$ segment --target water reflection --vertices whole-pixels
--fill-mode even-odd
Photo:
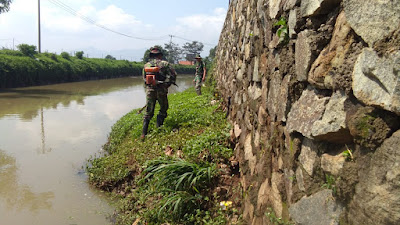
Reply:
[[[41,151],[40,153],[44,154],[50,152],[51,150],[51,148],[46,148],[46,138],[45,133],[44,122],[43,107],[41,107],[40,112],[41,118],[40,116],[41,120],[41,143],[42,143],[41,147]]]
[[[15,115],[23,120],[30,121],[38,116],[41,109],[57,109],[57,107],[62,106],[66,108],[69,107],[72,102],[76,102],[79,105],[85,105],[85,98],[89,96],[102,95],[115,91],[122,91],[134,86],[139,89],[143,89],[143,80],[139,77],[129,77],[125,78],[106,80],[101,80],[60,84],[25,88],[5,89],[0,89],[0,118],[6,116]],[[170,93],[184,90],[191,84],[188,81],[190,77],[186,76],[180,76],[177,82],[179,87],[171,86]]]
[[[65,224],[108,224],[105,218],[105,214],[111,213],[112,209],[102,197],[88,186],[86,178],[79,172],[86,163],[88,158],[99,152],[105,142],[113,124],[120,118],[131,110],[142,107],[145,103],[145,96],[142,78],[136,77],[97,81],[82,82],[16,89],[0,90],[0,159],[0,224],[19,224],[42,225]],[[184,90],[191,85],[192,77],[179,77],[177,82],[179,87],[171,86],[170,93]]]
[[[15,209],[18,211],[25,209],[27,209],[34,213],[38,213],[42,209],[48,210],[52,209],[52,204],[51,200],[55,197],[53,192],[34,193],[28,186],[18,184],[17,170],[16,159],[8,155],[4,151],[0,149],[0,197],[1,201],[5,203],[7,210]]]
[[[90,96],[103,94],[122,89],[127,88],[133,85],[136,85],[142,82],[139,78],[123,78],[121,79],[103,80],[61,84],[45,86],[32,87],[26,88],[6,89],[0,90],[0,114],[0,118],[9,115],[16,115],[25,120],[31,120],[37,116],[41,108],[50,109],[55,109],[60,105],[67,107],[73,102],[83,105],[85,97]]]

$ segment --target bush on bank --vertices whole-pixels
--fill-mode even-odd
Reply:
[[[24,55],[21,51],[7,50],[0,50],[0,88],[8,88],[41,85],[97,79],[104,79],[129,76],[141,76],[144,63],[134,62],[130,62],[126,60],[118,60],[91,58],[81,58],[74,56],[57,55],[52,53],[44,53],[36,54],[31,57]],[[194,73],[194,67],[177,65],[176,69],[178,73]]]
[[[144,141],[139,140],[143,120],[137,109],[124,116],[113,126],[109,138],[109,142],[104,146],[108,154],[101,157],[90,159],[87,168],[90,183],[104,190],[112,192],[119,197],[117,224],[131,224],[138,221],[154,224],[168,223],[173,224],[225,224],[229,217],[236,213],[233,208],[229,209],[220,208],[219,203],[223,200],[215,191],[220,173],[219,165],[226,164],[233,153],[229,140],[230,127],[225,118],[225,114],[216,100],[212,101],[215,97],[210,89],[205,89],[202,96],[197,96],[193,88],[181,93],[169,95],[170,107],[164,125],[160,128],[155,128],[155,117],[151,122],[148,135]]]

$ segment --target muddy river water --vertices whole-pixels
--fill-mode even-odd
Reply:
[[[142,81],[139,77],[124,78],[71,83],[15,89],[0,90],[0,225],[97,225],[110,224],[109,216],[114,210],[110,201],[104,194],[88,185],[84,168],[88,159],[96,154],[101,154],[102,145],[106,142],[112,125],[122,116],[135,108],[141,108],[145,103],[145,94]],[[180,76],[177,83],[179,87],[171,86],[170,92],[182,91],[191,85],[192,76]]]

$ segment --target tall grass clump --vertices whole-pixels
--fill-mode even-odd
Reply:
[[[148,161],[146,168],[143,172],[145,176],[139,183],[146,182],[152,191],[148,197],[153,197],[162,198],[156,204],[155,210],[151,210],[147,213],[147,217],[155,222],[158,221],[165,221],[184,222],[186,217],[194,216],[196,212],[196,209],[204,209],[208,198],[207,193],[212,185],[213,180],[217,174],[216,166],[212,164],[201,164],[193,163],[180,159],[157,159]]]

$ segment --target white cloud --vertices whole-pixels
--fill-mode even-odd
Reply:
[[[194,15],[186,17],[177,18],[178,25],[175,27],[175,31],[185,36],[189,39],[198,40],[204,43],[216,44],[218,41],[219,35],[223,26],[226,14],[226,9],[220,8],[216,8],[211,15],[202,14]]]
[[[98,20],[98,24],[99,24],[110,27],[111,28],[115,28],[121,26],[130,25],[128,26],[136,25],[140,25],[141,23],[140,21],[136,20],[134,16],[129,14],[125,13],[123,9],[119,8],[114,5],[109,5],[106,9],[102,10],[97,13]]]
[[[207,15],[203,14],[190,16],[181,18],[177,18],[177,22],[178,22],[183,26],[193,29],[193,28],[196,29],[208,27],[213,27],[221,29],[224,21],[225,20],[226,10],[222,8],[217,8],[216,10],[215,8],[213,15]]]

